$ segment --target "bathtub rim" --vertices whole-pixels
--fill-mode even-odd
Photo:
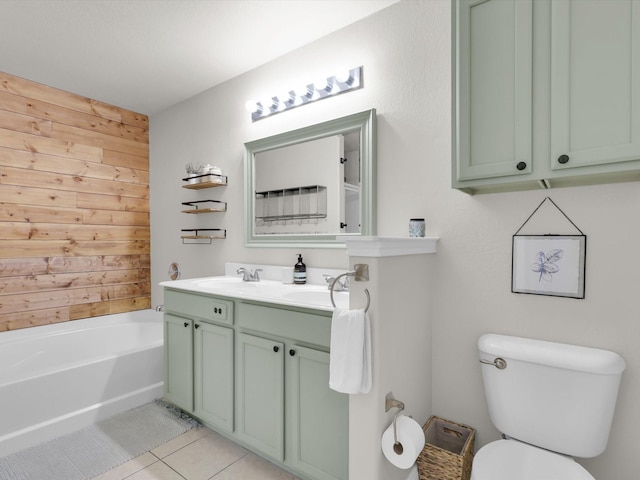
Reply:
[[[115,325],[122,325],[130,323],[152,323],[162,330],[162,313],[149,309],[95,317],[91,317],[72,321],[33,327],[12,331],[20,334],[2,339],[3,334],[9,332],[0,332],[0,347],[29,342],[45,338],[80,333],[96,329],[105,329]],[[0,371],[0,388],[6,386],[23,381],[39,378],[60,371],[70,370],[83,365],[90,365],[151,348],[162,346],[164,342],[163,333],[159,338],[142,344],[127,348],[114,349],[111,351],[73,361],[50,365],[48,368],[22,372],[20,376],[16,377],[15,373],[9,372],[5,375]],[[64,325],[72,322],[77,324],[73,325]]]
[[[125,319],[134,322],[161,322],[164,314],[153,309],[143,309],[133,311],[97,316],[42,325],[36,325],[19,329],[0,331],[0,346],[6,343],[18,341],[27,338],[32,338],[51,335],[52,334],[73,331],[81,331],[91,327],[95,323],[102,325],[109,325],[120,323]]]

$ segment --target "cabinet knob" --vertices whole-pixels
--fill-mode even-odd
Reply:
[[[521,160],[516,166],[517,170],[521,171],[525,169],[526,169],[527,165],[526,162],[522,162]]]
[[[565,164],[569,162],[570,158],[568,155],[564,154],[558,157],[558,163],[563,164]]]
[[[273,351],[277,353],[279,351],[279,347],[278,346],[274,346],[273,349]]]
[[[293,356],[291,357],[295,356],[296,351],[294,349],[290,349],[289,352],[290,356]]]
[[[200,325],[196,323],[194,326],[195,329],[197,329],[201,326]]]
[[[189,326],[189,323],[188,322],[184,322],[184,326],[185,328]]]

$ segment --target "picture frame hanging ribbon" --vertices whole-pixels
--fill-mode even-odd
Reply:
[[[512,237],[512,276],[511,289],[512,293],[528,294],[585,299],[586,248],[586,236],[581,230],[550,197],[546,197],[530,215]],[[547,201],[576,229],[579,234],[546,233],[542,234],[521,234],[523,229],[539,211]]]

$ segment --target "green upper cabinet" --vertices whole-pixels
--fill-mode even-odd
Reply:
[[[454,105],[452,187],[471,193],[491,192],[640,180],[640,0],[556,0],[542,1],[520,0],[454,0],[453,18],[454,72]]]
[[[532,93],[532,0],[461,0],[459,4],[457,37],[458,49],[457,63],[459,72],[457,130],[457,181],[512,175],[526,174],[532,171],[531,125]]]
[[[640,2],[629,0],[607,1],[565,0],[552,2],[551,69],[551,168],[555,170],[636,160],[640,159]]]

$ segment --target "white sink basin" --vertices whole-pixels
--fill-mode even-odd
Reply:
[[[255,288],[259,282],[244,282],[241,277],[209,277],[207,278],[195,279],[191,281],[193,286],[201,288],[244,288]]]
[[[328,306],[332,307],[329,290],[325,288],[321,290],[304,290],[287,292],[283,294],[283,298],[298,303],[319,306]],[[347,308],[349,307],[349,296],[348,292],[334,292],[333,296],[336,307]]]

